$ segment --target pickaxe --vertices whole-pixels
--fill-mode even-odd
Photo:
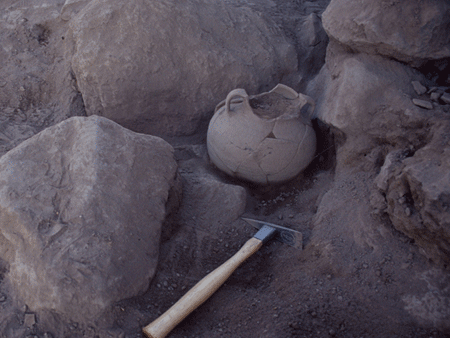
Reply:
[[[143,328],[145,335],[150,338],[165,338],[175,326],[176,326],[192,312],[209,298],[229,277],[243,262],[261,248],[262,245],[272,238],[297,248],[302,249],[302,234],[297,231],[277,225],[261,221],[245,218],[241,218],[260,230],[249,240],[248,240],[238,252],[224,263],[202,279],[179,300],[163,314],[150,324]]]

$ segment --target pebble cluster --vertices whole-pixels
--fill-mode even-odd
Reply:
[[[432,87],[428,88],[418,81],[412,81],[411,83],[415,91],[421,98],[413,98],[412,101],[418,107],[430,110],[438,107],[442,107],[446,112],[450,112],[450,87],[442,87],[444,86],[436,87]]]
[[[287,192],[283,192],[281,193],[277,196],[273,198],[269,199],[264,199],[259,202],[256,208],[257,209],[275,206],[282,202],[283,202],[293,196],[297,196],[300,192],[301,191],[295,188],[294,190]],[[291,205],[286,205],[289,206]]]

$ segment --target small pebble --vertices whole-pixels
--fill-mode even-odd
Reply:
[[[294,322],[296,323],[290,323],[290,327],[291,327],[296,330],[299,330],[301,327],[298,322]]]
[[[410,208],[407,207],[405,210],[406,217],[407,215],[408,217],[411,215],[411,211]]]
[[[4,294],[0,294],[0,303],[3,302],[5,302],[7,298],[8,297]]]
[[[444,93],[440,98],[444,103],[449,104],[450,104],[450,93]]]
[[[442,95],[438,92],[434,92],[432,93],[431,93],[430,97],[432,101],[438,102],[438,101],[441,96]]]
[[[380,277],[381,275],[381,270],[377,269],[375,273],[376,275],[376,276]]]
[[[282,220],[283,219],[283,215],[281,214],[278,216],[279,220]]]
[[[336,331],[332,329],[329,330],[329,335],[333,337],[336,336]]]
[[[36,318],[34,313],[26,313],[24,319],[24,326],[28,328],[32,328],[36,323]]]
[[[415,105],[422,108],[429,109],[433,109],[433,104],[431,102],[419,99],[414,99],[412,100]]]
[[[411,265],[411,262],[406,262],[401,265],[401,269],[406,270],[404,269],[408,269]]]
[[[426,93],[427,92],[427,88],[424,86],[418,81],[412,81],[411,84],[413,85],[414,89],[418,95],[422,95]]]

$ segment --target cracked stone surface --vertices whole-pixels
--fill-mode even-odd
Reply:
[[[41,132],[0,158],[0,256],[8,266],[8,278],[18,299],[26,304],[33,311],[52,311],[59,316],[82,323],[93,322],[111,303],[145,292],[155,272],[159,251],[159,238],[169,196],[169,192],[175,185],[177,166],[173,156],[173,148],[163,140],[153,136],[134,133],[105,118],[94,116],[71,118]]]

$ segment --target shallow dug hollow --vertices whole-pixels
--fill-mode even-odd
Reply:
[[[364,172],[343,172],[335,175],[332,137],[324,135],[327,130],[316,127],[320,141],[318,155],[304,174],[287,184],[261,188],[230,179],[218,172],[209,164],[204,144],[177,146],[175,153],[183,183],[183,200],[178,213],[169,218],[165,228],[157,273],[148,290],[143,296],[115,304],[95,328],[87,328],[78,324],[52,321],[51,316],[35,315],[28,309],[12,311],[12,300],[9,296],[5,283],[0,284],[0,314],[14,314],[1,318],[5,337],[27,337],[30,333],[40,337],[142,337],[140,329],[162,313],[200,279],[231,256],[256,231],[237,218],[244,212],[246,216],[288,226],[304,233],[304,250],[300,251],[276,242],[270,242],[235,272],[220,290],[173,331],[169,337],[333,337],[445,337],[446,306],[450,297],[448,276],[433,268],[410,240],[395,231],[387,221],[372,216],[369,204],[372,176]]]
[[[240,267],[214,295],[171,332],[170,338],[199,337],[238,337],[243,338],[266,337],[448,337],[450,276],[428,262],[414,243],[394,229],[388,220],[375,215],[370,204],[374,175],[364,171],[334,171],[334,145],[328,129],[315,123],[319,141],[317,156],[301,176],[286,184],[260,187],[231,179],[214,169],[208,161],[205,144],[179,145],[174,149],[183,183],[183,199],[178,212],[167,219],[163,232],[158,269],[149,289],[144,295],[114,304],[95,327],[86,328],[76,323],[65,323],[52,319],[51,314],[35,316],[29,309],[13,310],[5,283],[0,284],[0,314],[13,314],[2,320],[6,337],[27,337],[30,333],[42,337],[143,337],[141,329],[165,311],[203,277],[230,257],[256,232],[239,218],[240,214],[293,228],[303,233],[304,247],[302,251],[275,241],[270,242]]]
[[[133,319],[144,325],[155,319],[166,310],[200,279],[234,254],[256,231],[243,221],[218,214],[219,206],[207,208],[200,194],[198,200],[192,191],[199,191],[200,177],[208,173],[223,183],[244,187],[247,192],[245,216],[287,226],[302,232],[304,236],[304,250],[300,251],[275,241],[270,242],[238,269],[220,290],[169,334],[172,338],[194,337],[447,337],[450,299],[449,276],[429,263],[409,239],[395,230],[389,222],[374,215],[369,201],[375,176],[364,171],[335,173],[333,167],[334,156],[329,143],[324,142],[320,147],[317,157],[303,175],[286,184],[262,188],[230,179],[210,167],[202,145],[179,147],[178,152],[184,192],[190,198],[184,201],[178,214],[170,220],[171,237],[162,244],[160,266],[148,292],[142,297],[122,302],[115,309],[117,327],[124,332],[139,332],[140,327]],[[221,192],[225,202],[228,196],[235,199],[234,194]],[[198,210],[192,205],[203,205]]]

